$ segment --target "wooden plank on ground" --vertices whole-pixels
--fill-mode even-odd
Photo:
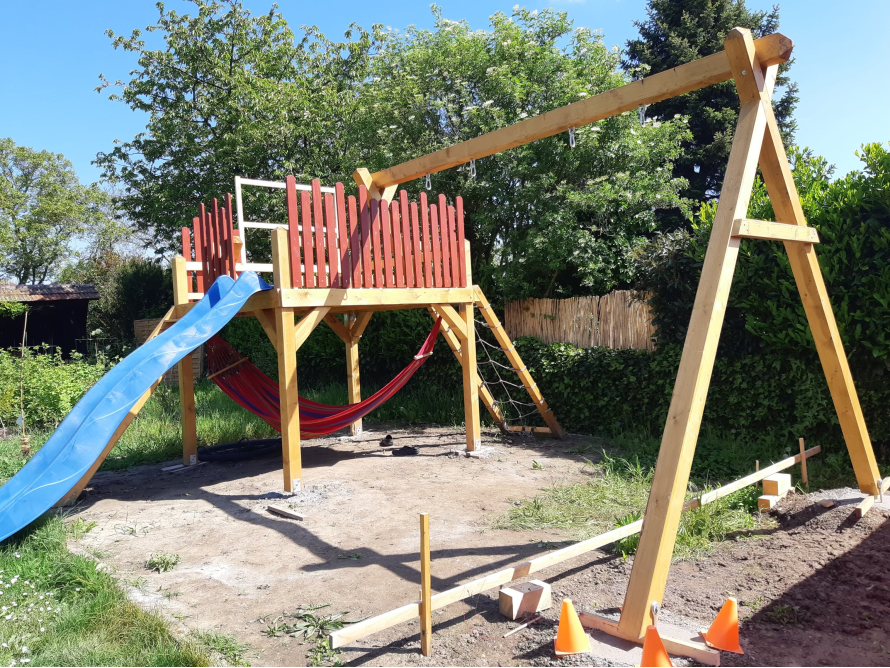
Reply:
[[[299,520],[301,521],[307,519],[306,515],[297,512],[289,508],[275,505],[270,505],[266,507],[269,512],[289,519]]]

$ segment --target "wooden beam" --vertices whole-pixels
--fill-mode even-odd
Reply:
[[[814,228],[799,225],[751,219],[739,219],[733,222],[732,237],[799,242],[812,244],[819,243],[818,231]]]
[[[848,362],[814,246],[806,243],[786,242],[785,247],[825,376],[853,466],[860,491],[872,495],[878,494],[877,484],[881,477]],[[776,119],[768,99],[763,95],[766,112],[766,136],[760,156],[760,169],[777,219],[805,227],[807,223],[795,185]]]
[[[862,518],[873,506],[875,500],[875,496],[866,496],[857,506],[854,511],[853,515],[857,518]]]
[[[441,316],[443,320],[458,337],[463,344],[467,339],[467,332],[464,321],[463,316],[459,314],[453,307],[447,304],[438,304],[434,306],[435,311]]]
[[[650,104],[730,79],[734,76],[725,51],[662,72],[472,139],[369,175],[356,176],[357,182],[366,184],[369,180],[378,189],[405,182],[434,173],[547,137],[567,131],[570,127],[580,127],[628,111],[633,111],[643,104]],[[758,59],[763,66],[788,61],[794,43],[783,35],[777,33],[758,39],[755,44]]]
[[[275,314],[275,309],[262,309],[260,310],[253,311],[253,314],[257,319],[261,325],[273,347],[277,350],[277,334]]]
[[[495,423],[502,432],[508,433],[505,417],[498,406],[496,401],[478,373],[478,363],[477,366],[477,383],[481,400]],[[440,333],[448,344],[458,362],[462,365],[462,350],[460,341],[457,336],[446,323],[442,322]],[[433,306],[427,309],[434,320],[440,316]]]
[[[666,651],[671,654],[689,657],[705,665],[720,666],[720,651],[707,646],[704,642],[689,640],[677,639],[659,634]],[[634,643],[641,643],[643,639],[629,637],[622,633],[618,627],[618,623],[612,620],[597,615],[580,612],[579,616],[582,626],[598,630]]]
[[[283,484],[285,492],[296,492],[302,490],[302,471],[300,445],[299,401],[297,377],[297,335],[295,329],[293,310],[279,307],[275,309],[280,403],[283,468]],[[287,231],[282,228],[278,228],[272,232],[272,252],[274,267],[274,280],[276,287],[283,290],[291,287],[290,261],[287,236]]]
[[[561,427],[543,397],[534,380],[530,374],[503,327],[496,317],[491,306],[481,290],[476,285],[476,303],[498,343],[504,352],[532,400],[537,407],[542,417],[549,427],[555,438],[562,438],[563,432]]]
[[[330,309],[327,307],[321,307],[315,309],[304,315],[294,327],[295,352],[299,349],[311,333],[326,317]]]
[[[368,193],[371,198],[378,200],[384,199],[388,203],[391,203],[397,189],[397,185],[391,185],[383,188],[379,188],[375,185],[368,169],[364,168],[359,168],[354,172],[353,177],[357,185],[363,185],[368,189]]]
[[[461,359],[464,401],[467,451],[474,451],[481,447],[481,433],[479,409],[478,374],[476,352],[476,341],[474,315],[474,302],[469,302],[462,306],[461,315],[463,319],[464,337],[462,342],[463,354]],[[451,307],[442,305],[443,311]]]
[[[178,362],[178,380],[180,399],[182,457],[183,465],[192,466],[197,464],[197,441],[196,412],[194,388],[194,371],[193,360],[194,350]],[[180,256],[173,259],[172,270],[174,307],[189,304],[189,288],[192,281],[185,268],[186,260]]]
[[[421,621],[421,649],[422,655],[428,657],[432,655],[431,586],[431,571],[429,513],[420,513],[420,563],[421,585],[420,617]]]
[[[643,519],[611,530],[605,533],[529,560],[442,592],[432,597],[432,610],[436,610],[478,594],[489,589],[523,578],[549,567],[595,550],[640,532],[643,525]],[[329,638],[334,649],[400,623],[419,617],[419,600],[330,633]],[[756,473],[714,490],[687,504],[690,509],[711,503],[715,500],[751,484],[774,472],[793,466],[801,457],[795,456],[781,461]],[[808,458],[821,450],[818,446],[807,451]]]
[[[350,337],[350,342],[346,344],[347,382],[348,399],[350,404],[356,404],[362,402],[361,391],[359,356],[359,342],[373,314],[370,310],[362,313],[351,313],[347,315],[347,320]],[[350,424],[350,434],[354,436],[361,434],[363,429],[363,423],[361,417],[354,422]]]
[[[352,310],[356,311],[379,306],[387,310],[395,306],[414,308],[443,303],[452,304],[466,303],[475,299],[475,294],[472,288],[409,288],[351,289],[331,288],[299,289],[282,289],[281,294],[281,306],[291,308],[314,308],[322,306],[341,307],[345,310]]]
[[[643,637],[647,626],[654,623],[651,613],[651,603],[662,601],[689,476],[739,248],[739,240],[732,237],[733,222],[746,215],[766,125],[764,106],[760,99],[742,103],[730,156],[675,383],[646,510],[644,524],[631,573],[620,622],[621,633]],[[739,65],[738,51],[745,54],[750,47],[750,33],[744,34],[735,28],[724,41],[734,69],[747,67],[745,75],[734,70],[736,82],[751,73],[751,65]]]
[[[334,315],[330,313],[324,317],[324,321],[337,335],[344,343],[349,343],[353,340],[351,334],[348,328]]]

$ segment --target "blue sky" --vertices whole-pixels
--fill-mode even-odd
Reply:
[[[144,129],[144,117],[94,91],[100,72],[110,80],[125,79],[135,63],[134,55],[113,50],[103,31],[109,28],[120,34],[152,24],[158,13],[152,0],[88,0],[84,2],[5,0],[3,29],[0,33],[0,137],[10,136],[16,143],[62,153],[73,162],[83,182],[99,179],[99,172],[91,163],[98,151],[109,150],[114,139],[128,140]],[[784,0],[781,4],[781,31],[795,41],[793,77],[799,84],[801,100],[796,113],[799,126],[797,142],[825,156],[842,174],[860,165],[853,152],[864,142],[890,141],[890,43],[885,32],[890,22],[890,0]],[[375,22],[402,28],[412,23],[427,28],[433,23],[428,3],[400,0],[373,3],[342,0],[313,1],[279,0],[280,10],[294,29],[303,24],[316,24],[329,36],[340,36],[352,21],[365,26]],[[603,30],[607,45],[622,44],[637,35],[631,20],[645,18],[645,0],[551,0],[539,3],[524,3],[529,9],[550,6],[567,10],[577,25]],[[469,20],[474,28],[486,28],[488,16],[500,10],[509,13],[516,0],[440,0],[446,18]],[[271,0],[244,0],[255,13],[268,12]],[[750,8],[765,8],[775,0],[747,0]],[[186,5],[180,0],[171,0],[167,5],[178,10]]]

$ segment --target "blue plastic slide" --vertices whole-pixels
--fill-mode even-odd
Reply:
[[[236,282],[226,276],[218,278],[202,300],[170,328],[139,348],[115,366],[89,390],[66,417],[45,444],[19,472],[0,489],[0,541],[34,521],[65,496],[82,478],[101,454],[119,425],[139,399],[165,372],[216,333],[237,314],[251,295],[271,288],[253,272],[243,272]]]

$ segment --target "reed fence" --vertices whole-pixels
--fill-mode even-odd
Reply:
[[[567,299],[529,299],[507,303],[505,307],[505,327],[510,337],[514,339],[520,336],[536,336],[546,343],[567,342],[582,348],[605,347],[616,349],[631,349],[654,350],[653,336],[655,332],[649,307],[645,302],[635,298],[632,291],[615,291],[603,296],[576,297]]]

